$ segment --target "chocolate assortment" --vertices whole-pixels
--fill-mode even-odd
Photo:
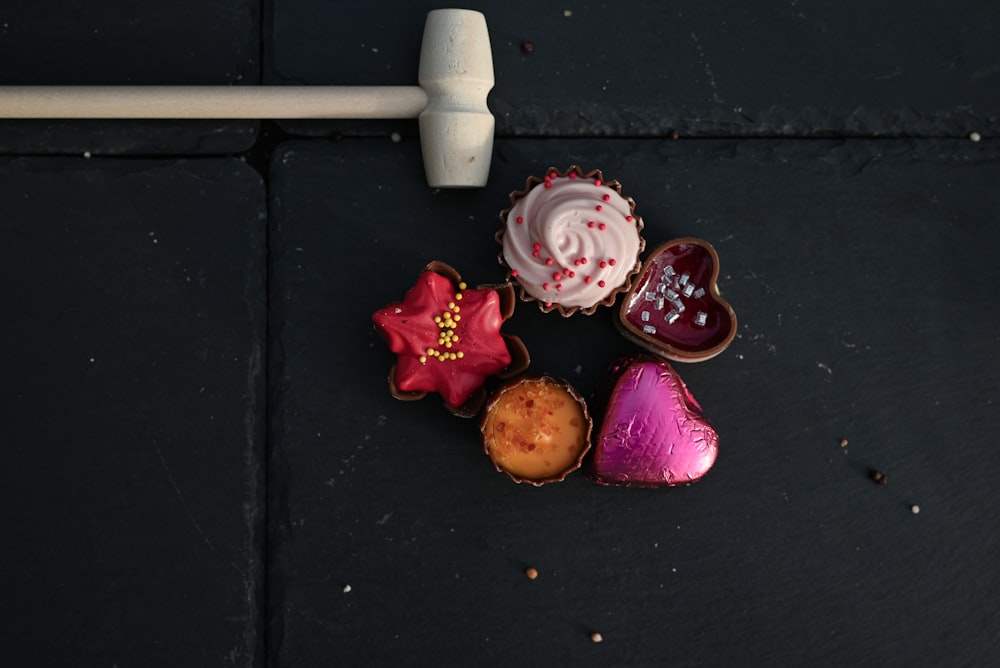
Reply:
[[[507,283],[469,289],[454,269],[440,261],[428,264],[402,302],[390,304],[372,315],[377,329],[398,358],[390,374],[390,392],[399,399],[419,399],[429,392],[440,393],[449,411],[464,418],[478,416],[482,446],[495,468],[516,482],[537,486],[560,481],[582,466],[588,479],[603,486],[668,487],[696,483],[712,468],[718,455],[719,436],[670,362],[701,362],[720,354],[736,336],[736,313],[718,291],[719,257],[709,242],[688,236],[662,244],[641,260],[643,222],[634,214],[635,202],[622,196],[618,182],[605,183],[599,170],[585,172],[574,165],[565,171],[547,170],[545,179],[529,178],[524,190],[511,193],[511,206],[500,214],[505,227],[494,237],[504,247],[498,259],[507,269]],[[608,369],[589,402],[565,380],[542,373],[523,375],[530,359],[522,340],[499,330],[514,312],[515,283],[523,301],[537,301],[543,312],[592,314],[599,305],[614,305],[616,295],[625,292],[614,323],[625,337],[647,351],[617,360]],[[509,379],[490,394],[486,381],[492,376]]]

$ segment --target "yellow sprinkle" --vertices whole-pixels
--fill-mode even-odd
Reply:
[[[456,322],[461,320],[461,316],[459,315],[455,315],[454,317],[454,321],[456,321]]]
[[[422,364],[427,362],[427,357],[422,355],[419,358],[419,360]]]
[[[457,357],[456,353],[450,353],[449,355],[449,359],[453,360],[457,359]]]
[[[459,339],[460,338],[456,335],[453,335],[451,338],[452,341],[457,342]]]
[[[456,305],[453,310],[454,310],[455,313],[458,313],[460,310],[460,306],[458,306]]]
[[[464,357],[464,353],[462,351],[458,351],[456,354],[457,358],[462,358]]]
[[[463,296],[461,292],[455,294],[455,300],[461,300]]]
[[[454,302],[449,302],[448,307],[450,309],[454,309],[455,307],[455,306]]]
[[[462,290],[466,289],[467,288],[467,284],[464,282],[460,282],[458,285],[459,289]]]
[[[446,361],[449,358],[445,355],[440,355],[438,359],[442,362]]]
[[[441,322],[441,317],[439,316],[434,316],[434,322],[438,323]]]
[[[433,348],[428,347],[426,350],[426,354],[429,355],[433,355],[435,351],[434,350]]]
[[[451,348],[453,345],[451,341],[445,341],[444,344],[446,348]]]

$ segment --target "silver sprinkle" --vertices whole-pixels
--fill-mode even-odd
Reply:
[[[650,316],[648,311],[642,311],[640,316],[642,321],[644,322],[648,322]]]
[[[682,286],[687,284],[691,276],[687,273],[685,273],[680,276],[679,282]]]
[[[690,297],[695,289],[695,285],[692,283],[687,283],[684,288],[683,293],[684,297]]]
[[[665,320],[668,325],[672,324],[677,321],[680,317],[680,313],[676,311],[672,311],[665,316]]]
[[[656,293],[652,292],[646,292],[645,295],[645,301],[654,301],[658,298],[657,297]]]
[[[656,334],[656,330],[657,331],[655,327],[650,325],[647,325],[643,327],[643,332],[649,334]]]
[[[704,326],[707,321],[707,313],[700,311],[696,315],[694,321],[696,325],[700,326]]]
[[[700,298],[705,294],[705,290],[703,288],[699,288],[694,292],[693,296],[696,298]]]

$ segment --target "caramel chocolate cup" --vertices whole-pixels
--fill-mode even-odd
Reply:
[[[700,362],[716,356],[728,347],[737,332],[737,318],[732,306],[720,295],[717,283],[720,265],[716,250],[706,241],[691,236],[667,242],[653,250],[642,265],[642,269],[620,306],[616,323],[624,336],[646,349],[669,360],[680,362]]]
[[[543,313],[554,311],[566,318],[576,313],[591,315],[601,306],[613,306],[619,294],[628,290],[641,265],[640,256],[646,245],[641,233],[645,224],[635,213],[636,202],[630,197],[623,195],[621,185],[617,180],[605,181],[601,169],[586,171],[575,164],[565,170],[558,170],[551,167],[545,171],[546,178],[531,176],[527,178],[523,189],[511,192],[509,196],[510,206],[500,212],[501,227],[493,237],[501,247],[498,257],[499,264],[507,269],[506,280],[517,284],[520,299],[525,302],[535,302]],[[628,271],[620,274],[621,278],[611,285],[603,296],[592,303],[584,305],[566,305],[559,302],[558,291],[552,292],[552,299],[542,299],[528,291],[521,279],[504,254],[504,239],[510,223],[508,217],[520,199],[526,196],[536,187],[548,187],[548,181],[554,177],[567,177],[608,187],[628,204],[627,223],[635,226],[638,243],[634,256],[611,259],[612,266],[619,262],[627,263],[622,267],[629,267]],[[552,275],[563,275],[566,282],[592,280],[594,285],[603,280],[600,276],[602,258],[597,256],[589,266],[565,262],[568,266],[551,265]],[[598,241],[604,226],[582,219],[577,221],[575,235],[588,234]],[[593,216],[600,218],[604,200],[597,199]],[[553,277],[550,283],[553,288],[561,280]],[[514,220],[515,225],[524,224],[523,220]],[[601,244],[597,243],[598,250],[602,250]],[[609,203],[609,213],[614,210]],[[533,289],[538,290],[540,286],[535,285]],[[538,251],[552,250],[543,248]]]
[[[480,421],[484,450],[498,470],[518,483],[528,483],[536,486],[564,480],[568,474],[578,469],[591,445],[592,422],[584,398],[567,382],[546,374],[521,376],[504,384],[488,400]]]

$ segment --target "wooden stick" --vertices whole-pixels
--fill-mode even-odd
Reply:
[[[0,86],[0,118],[68,119],[72,118],[133,119],[377,119],[416,118],[428,105],[428,94],[419,86],[380,87],[376,86],[114,86]]]

